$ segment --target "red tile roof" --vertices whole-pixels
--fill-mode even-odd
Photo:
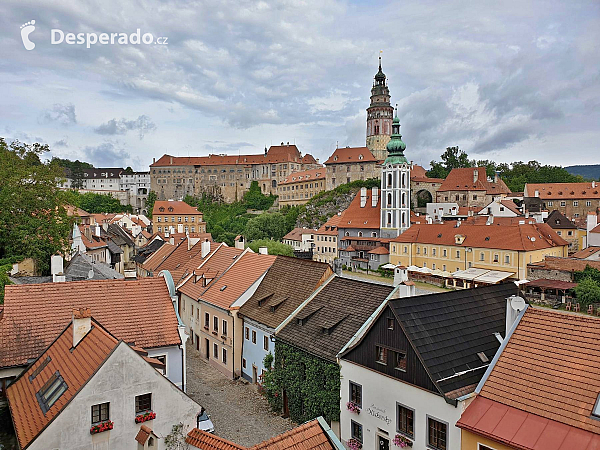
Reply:
[[[458,228],[455,223],[449,222],[442,224],[415,224],[399,236],[390,241],[394,242],[432,244],[469,247],[498,249],[522,251],[530,251],[568,245],[568,243],[561,238],[546,224],[528,224],[511,226],[489,225],[475,225],[463,222]],[[463,244],[456,244],[455,238],[458,234],[465,237]]]
[[[247,249],[222,275],[209,285],[208,289],[201,294],[201,300],[225,309],[231,309],[238,308],[233,306],[234,302],[248,290],[269,268],[275,260],[276,256],[272,255],[264,255],[251,252]]]
[[[507,208],[512,212],[518,215],[522,214],[513,200],[501,200],[500,203]]]
[[[89,380],[117,346],[119,341],[95,321],[89,333],[88,332],[73,350],[73,327],[69,320],[57,320],[60,334],[51,344],[39,357],[7,390],[7,396],[20,448],[24,448],[31,443],[48,424],[54,419],[85,384]],[[56,401],[45,414],[43,412],[35,396],[57,371],[63,378],[68,388]],[[41,367],[41,370],[30,382],[29,378]],[[65,321],[70,324],[64,329]]]
[[[379,246],[374,249],[369,251],[368,253],[371,254],[389,254],[389,250],[382,246]]]
[[[205,450],[316,450],[333,450],[334,446],[330,443],[329,439],[317,420],[312,420],[275,437],[249,448],[240,446],[223,438],[214,435],[194,428],[188,435],[186,442],[195,447]]]
[[[487,181],[486,167],[480,167],[476,168],[453,168],[438,190],[438,192],[451,191],[470,191],[475,190],[480,191],[484,191],[488,194],[508,194],[510,191],[503,180],[499,179],[498,183],[491,182]],[[477,180],[474,182],[474,173],[477,172]]]
[[[358,228],[371,229],[380,229],[380,219],[381,195],[378,195],[377,202],[375,207],[372,206],[372,189],[366,189],[366,202],[364,207],[361,207],[361,190],[359,190],[347,209],[343,211],[340,219],[338,223],[338,228],[349,228],[354,229]]]
[[[190,274],[194,274],[198,277],[204,275],[210,275],[210,280],[214,280],[223,273],[233,264],[243,251],[243,250],[223,244],[213,251],[204,260],[200,261],[193,259],[185,269]],[[188,275],[188,278],[184,281],[182,285],[178,286],[178,291],[197,301],[211,285],[205,286],[200,282],[196,282],[195,277]]]
[[[538,191],[538,197],[541,199],[578,199],[582,198],[591,199],[600,199],[600,189],[599,182],[581,182],[583,183],[527,183],[525,186],[525,190],[524,195],[527,197],[535,197],[535,192]]]
[[[292,173],[282,180],[279,184],[280,185],[292,184],[302,182],[308,182],[316,180],[324,180],[326,172],[325,166],[321,168],[308,170],[300,172],[296,172]]]
[[[175,283],[179,281],[185,273],[188,264],[193,260],[196,265],[200,264],[202,259],[202,255],[201,251],[202,247],[202,240],[197,241],[195,244],[188,249],[190,242],[188,236],[178,243],[177,242],[175,248],[160,261],[154,268],[154,276],[157,276],[160,271],[167,270],[170,272]],[[214,242],[210,242],[210,250],[214,251],[220,244]]]
[[[142,265],[142,268],[150,272],[154,272],[159,265],[175,250],[176,246],[169,243],[170,242],[165,242],[162,246],[146,259]]]
[[[305,232],[314,232],[314,230],[308,230],[304,228],[296,227],[298,228],[295,228],[283,237],[283,240],[287,240],[302,241],[302,234]]]
[[[469,406],[466,411],[480,409],[461,419],[460,423],[478,433],[494,437],[509,438],[525,449],[585,449],[593,435],[599,445],[600,421],[591,415],[600,392],[600,356],[597,338],[600,334],[600,319],[588,316],[564,313],[538,308],[529,307],[514,331],[480,391],[479,396],[489,401]],[[512,408],[508,423],[502,424],[503,411]],[[569,435],[577,437],[577,442],[582,442],[581,447],[564,438]],[[486,406],[492,416],[485,420],[481,420],[487,413]]]
[[[535,263],[528,264],[529,267],[537,269],[557,270],[570,272],[577,271],[583,271],[588,266],[600,270],[600,261],[586,260],[570,257],[571,258],[563,257],[558,257],[546,256],[545,260]]]
[[[4,316],[0,321],[0,367],[21,366],[26,364],[28,359],[35,358],[62,330],[64,323],[70,320],[73,308],[89,307],[94,317],[106,327],[112,334],[128,343],[133,343],[146,349],[181,344],[178,329],[178,322],[165,280],[161,278],[143,278],[138,280],[93,280],[38,284],[5,286]]]
[[[157,215],[202,215],[202,212],[198,211],[197,208],[193,207],[189,205],[183,201],[172,201],[168,200],[166,201],[156,201],[153,208],[153,217]]]
[[[411,170],[411,181],[415,182],[442,183],[445,179],[437,178],[431,178],[426,175],[426,169],[419,165],[414,164]]]
[[[584,259],[597,253],[600,252],[600,247],[598,246],[591,246],[572,254],[573,258],[579,258]]]
[[[139,444],[144,445],[148,439],[153,433],[151,429],[145,425],[141,425],[140,429],[138,433],[135,438],[135,439]]]
[[[377,160],[367,147],[347,147],[336,149],[332,155],[327,160],[324,164],[338,164],[349,163],[372,162],[377,162]]]
[[[342,214],[336,214],[327,220],[315,233],[321,235],[338,235],[338,226],[342,219]]]

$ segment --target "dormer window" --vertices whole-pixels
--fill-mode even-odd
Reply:
[[[170,207],[168,208],[169,212],[173,212],[174,211],[173,207]]]
[[[160,212],[164,212],[165,208],[161,206],[159,209]]]

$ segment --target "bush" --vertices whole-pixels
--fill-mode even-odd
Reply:
[[[600,302],[600,284],[591,278],[589,277],[580,281],[574,289],[578,300],[582,305],[587,306],[591,304]]]
[[[260,247],[266,247],[270,255],[294,256],[293,248],[290,246],[274,240],[264,239],[256,240],[249,243],[247,247],[251,248],[254,252],[258,253]]]

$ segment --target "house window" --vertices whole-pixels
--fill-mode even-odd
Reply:
[[[217,332],[218,332],[218,318],[219,317],[215,316],[213,318],[213,330]]]
[[[222,361],[225,365],[227,362],[227,351],[224,347],[222,350]]]
[[[223,319],[222,324],[222,335],[227,336],[227,331],[228,333],[227,326],[227,321]]]
[[[103,422],[109,420],[109,402],[106,403],[98,404],[91,407],[92,424]]]
[[[213,345],[213,357],[218,359],[218,346],[215,342]]]
[[[208,330],[209,326],[210,317],[209,313],[205,313],[205,319],[204,324],[205,328],[207,328]]]
[[[460,259],[460,250],[457,250],[456,253],[456,258]]]
[[[158,371],[164,375],[166,375],[167,370],[166,369],[166,355],[162,355],[158,356],[151,356],[154,358],[160,361],[164,365],[164,369],[157,369],[157,371]]]
[[[414,438],[414,410],[406,407],[400,404],[397,404],[397,431],[411,438]]]
[[[436,249],[434,249],[436,248],[432,249],[432,256],[436,256]]]
[[[567,231],[567,235],[569,236],[573,236],[573,231]]]
[[[242,361],[242,366],[245,370],[247,367],[247,362],[245,358],[243,358]]]
[[[245,339],[248,340],[249,340],[249,328],[247,327],[245,327]]]
[[[44,385],[36,395],[41,408],[44,414],[49,410],[52,406],[68,388],[66,383],[58,371],[44,384]]]
[[[509,255],[505,255],[505,264],[510,264],[510,257]]]
[[[447,257],[447,250],[445,249],[443,249],[443,257]]]
[[[349,395],[350,401],[357,405],[358,407],[362,408],[362,386],[351,381],[349,381],[349,388],[350,390]]]
[[[496,263],[500,262],[499,261],[499,256],[498,254],[494,254],[494,258],[493,262]]]
[[[394,319],[392,318],[387,318],[387,327],[389,330],[393,330],[394,328]]]
[[[256,331],[254,330],[252,330],[252,343],[255,344],[256,344]]]
[[[482,444],[478,443],[478,445],[477,450],[496,450],[492,448]]]
[[[548,201],[548,206],[553,206],[553,201]]]
[[[269,349],[269,337],[265,335],[264,337],[263,335],[263,347],[265,351],[268,351]]]
[[[376,346],[376,361],[377,363],[386,365],[387,363],[387,349],[380,346]]]
[[[193,320],[194,312],[194,307],[192,303],[191,308],[191,317]]]
[[[363,429],[362,425],[352,420],[351,423],[351,437],[362,443],[363,439]]]
[[[485,259],[485,255],[482,251],[480,254],[480,261],[484,261]]]
[[[403,252],[406,254],[408,251],[408,250],[407,246],[404,246]]]
[[[147,393],[147,394],[140,395],[135,397],[135,410],[136,414],[147,411],[151,410],[151,399],[152,395],[151,393]]]
[[[395,364],[394,368],[401,371],[406,371],[406,354],[404,353],[398,352],[394,352],[394,358]]]
[[[586,206],[589,207],[591,206],[592,202],[590,201],[586,201]]]
[[[423,255],[427,255],[427,247],[424,247],[423,250]]]
[[[560,206],[564,207],[565,205],[566,207],[566,202],[565,201],[561,201],[560,204]]]
[[[573,201],[573,206],[578,206],[578,201]]]
[[[428,427],[427,445],[432,448],[436,450],[447,450],[447,424],[439,421],[429,416],[427,417],[428,423],[427,429]]]

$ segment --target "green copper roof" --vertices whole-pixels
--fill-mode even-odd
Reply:
[[[384,165],[394,164],[409,163],[403,153],[406,148],[406,144],[402,141],[400,131],[400,125],[398,115],[397,117],[397,110],[392,125],[392,134],[390,140],[387,145],[388,156],[385,160]]]

